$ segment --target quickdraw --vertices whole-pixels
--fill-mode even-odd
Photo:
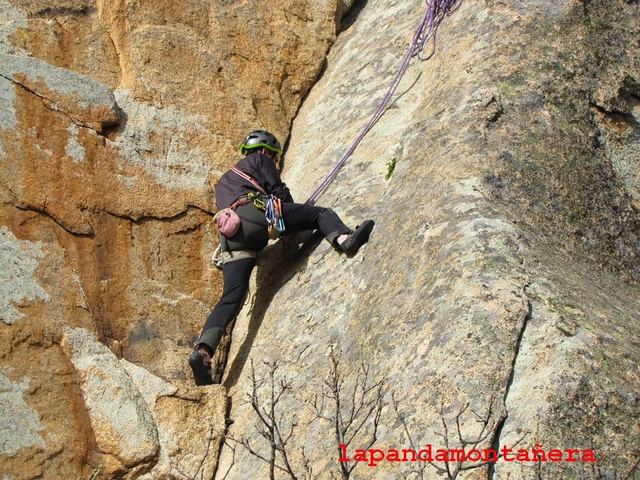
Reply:
[[[282,214],[282,204],[281,199],[273,195],[266,196],[266,208],[265,217],[269,225],[269,235],[272,236],[274,229],[280,232],[285,232],[285,226]]]
[[[218,246],[214,252],[211,259],[212,264],[218,269],[222,271],[223,269],[223,263],[221,248],[219,244]]]
[[[273,195],[262,195],[252,192],[246,196],[249,202],[250,200],[257,209],[265,212],[265,218],[268,224],[269,236],[273,238],[275,231],[280,232],[285,232],[285,226],[282,211],[282,203],[281,199]]]

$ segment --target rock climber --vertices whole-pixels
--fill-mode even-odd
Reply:
[[[294,203],[290,190],[281,179],[280,170],[281,144],[273,134],[264,130],[255,130],[247,135],[240,148],[243,158],[219,178],[215,192],[218,210],[229,212],[228,207],[237,213],[239,227],[236,233],[228,237],[220,233],[220,244],[223,269],[223,295],[208,317],[189,361],[196,385],[208,385],[214,383],[211,376],[211,361],[220,340],[227,327],[239,313],[248,291],[250,277],[256,262],[257,253],[266,247],[270,238],[276,238],[277,233],[291,234],[307,230],[319,230],[338,252],[351,256],[367,241],[374,226],[374,221],[366,220],[354,230],[348,228],[333,210],[315,205]]]

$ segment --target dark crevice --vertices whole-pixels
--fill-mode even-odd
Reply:
[[[216,354],[217,363],[214,367],[213,379],[215,383],[220,383],[228,392],[237,385],[246,363],[249,358],[257,333],[264,319],[266,313],[274,297],[281,287],[287,283],[294,275],[305,268],[311,251],[318,247],[324,237],[319,231],[307,231],[292,235],[288,241],[281,239],[278,243],[268,246],[261,255],[256,276],[257,288],[252,300],[252,305],[249,315],[249,326],[247,335],[240,346],[236,355],[230,365],[228,364],[232,333],[235,325],[235,319],[229,326],[221,344],[218,348],[223,354]],[[233,397],[229,394],[225,422],[225,437],[234,421],[230,416],[233,409]],[[218,453],[218,460],[226,443],[222,440]],[[276,277],[272,274],[275,270],[279,273]],[[216,470],[221,466],[218,462]]]
[[[235,387],[240,378],[246,363],[249,359],[257,333],[276,294],[292,277],[305,269],[309,260],[310,253],[318,247],[324,238],[321,232],[316,230],[303,232],[288,237],[264,249],[257,265],[256,285],[255,292],[252,296],[253,305],[250,311],[248,332],[231,364],[227,366],[228,345],[218,368],[218,372],[227,372],[223,385],[229,390]]]
[[[213,217],[214,213],[206,210],[199,206],[188,204],[183,210],[175,214],[166,216],[154,215],[147,215],[137,216],[130,214],[121,214],[105,210],[104,213],[117,218],[125,219],[137,224],[142,224],[148,222],[154,221],[169,222],[179,220],[187,216],[191,210],[197,210]]]
[[[354,24],[362,10],[366,7],[368,0],[355,0],[349,9],[342,5],[343,0],[339,0],[335,18],[336,26],[336,36],[349,28]],[[326,72],[327,64],[327,58],[330,52],[331,48],[335,42],[332,41],[324,54],[323,60],[315,78],[311,83],[309,87],[304,94],[298,106],[289,123],[289,131],[292,131],[292,126],[297,116],[300,109],[305,103],[307,99],[314,87],[323,77]],[[284,150],[287,150],[289,139],[287,138],[284,144]]]
[[[611,120],[614,125],[620,126],[627,125],[636,127],[640,125],[633,115],[629,112],[634,105],[634,98],[640,105],[640,100],[631,95],[624,99],[630,106],[629,111],[625,109],[607,108],[601,105],[593,103],[590,103],[590,107]]]
[[[35,95],[35,96],[44,100],[48,100],[47,98],[33,90],[28,87],[11,76],[8,76],[0,73],[0,77],[4,78],[10,82],[16,85],[24,90],[29,93]]]
[[[367,6],[368,0],[355,0],[350,9],[345,12],[339,20],[338,25],[338,33],[348,29],[354,24],[362,10]]]
[[[137,217],[133,215],[120,213],[111,212],[107,210],[100,210],[92,213],[102,213],[112,217],[139,225],[144,223],[156,221],[159,222],[170,222],[179,220],[185,217],[192,210],[196,210],[212,216],[213,214],[200,207],[191,205],[187,205],[186,209],[174,215],[164,217],[160,216],[147,215]],[[85,232],[69,225],[62,220],[57,218],[44,207],[29,205],[21,205],[17,204],[13,206],[19,210],[33,212],[45,216],[51,220],[66,232],[76,237],[85,238],[92,238],[96,235],[93,226],[87,221],[88,228]],[[198,229],[198,225],[192,227],[187,227],[183,230],[174,233],[178,234],[188,234]],[[79,209],[84,212],[88,209]],[[11,193],[15,196],[15,192]]]
[[[505,406],[505,413],[496,426],[492,447],[497,452],[499,452],[501,447],[500,442],[502,431],[508,418],[508,413],[506,410],[506,404],[512,384],[513,384],[515,375],[515,368],[519,354],[523,338],[527,327],[532,317],[532,306],[530,300],[528,303],[528,311],[525,317],[517,339],[514,356],[512,361],[511,368],[504,395],[503,399],[503,403]],[[489,463],[488,467],[487,478],[489,480],[493,480],[495,473],[495,463]],[[525,284],[525,291],[527,287]]]
[[[34,12],[29,15],[30,18],[39,18],[43,17],[47,18],[58,17],[76,17],[89,16],[97,13],[97,8],[93,6],[84,6],[84,7],[76,9],[68,7],[47,7]]]
[[[78,230],[69,225],[65,225],[65,222],[55,217],[49,212],[47,211],[46,207],[38,207],[30,205],[13,205],[18,209],[23,211],[27,211],[34,212],[48,218],[60,227],[66,232],[74,236],[79,237],[87,237],[92,238],[94,235],[93,227],[87,222],[88,229],[85,231]]]

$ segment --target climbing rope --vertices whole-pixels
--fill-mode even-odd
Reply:
[[[391,98],[408,68],[411,59],[415,57],[422,61],[430,59],[435,52],[436,42],[436,32],[440,24],[445,18],[453,13],[460,7],[462,0],[429,0],[427,4],[427,10],[422,21],[416,30],[412,41],[395,77],[377,109],[354,142],[327,176],[311,195],[305,203],[314,204],[321,193],[331,182],[362,140],[384,113],[389,103]],[[423,57],[423,52],[428,42],[432,45],[427,55]]]

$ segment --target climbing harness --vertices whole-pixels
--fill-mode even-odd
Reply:
[[[391,98],[408,68],[411,58],[416,57],[423,62],[429,59],[435,54],[436,40],[436,32],[440,24],[446,16],[453,14],[460,6],[463,0],[429,0],[427,4],[427,10],[420,24],[416,30],[412,41],[393,81],[374,114],[351,146],[327,176],[305,202],[313,205],[324,189],[328,186],[363,139],[385,112]],[[431,48],[427,56],[421,56],[427,42],[431,42]]]
[[[255,186],[258,192],[251,192],[246,195],[241,196],[238,200],[228,207],[219,211],[214,217],[219,231],[224,237],[229,238],[233,237],[238,231],[242,222],[239,216],[236,212],[237,208],[250,202],[259,210],[264,212],[266,221],[268,226],[268,234],[270,239],[276,239],[285,230],[285,226],[282,211],[282,203],[279,198],[271,194],[267,194],[263,188],[249,175],[233,166],[231,170]],[[221,245],[219,245],[214,252],[212,258],[212,262],[217,268],[221,270],[224,262]]]
[[[281,200],[272,194],[267,194],[265,190],[249,175],[234,166],[230,169],[235,173],[251,183],[257,188],[262,195],[262,198],[254,198],[254,205],[261,210],[265,211],[265,218],[269,227],[269,236],[274,237],[285,230],[284,220],[282,214],[282,209]]]

